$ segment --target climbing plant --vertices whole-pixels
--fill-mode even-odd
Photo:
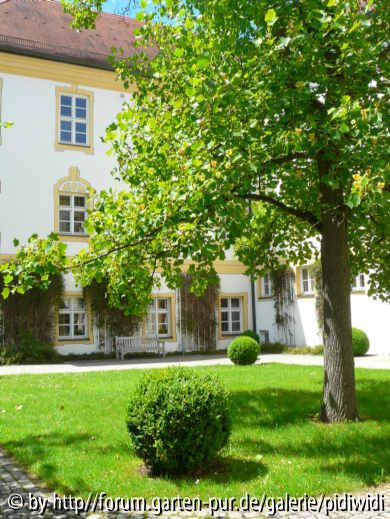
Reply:
[[[322,278],[322,271],[321,264],[318,259],[311,267],[312,271],[312,275],[314,282],[315,308],[317,320],[318,327],[321,333],[323,332],[324,318],[324,300]]]
[[[190,289],[192,281],[192,277],[187,274],[182,274],[182,283],[180,289],[180,319],[182,335],[189,339],[189,346],[195,349],[203,349],[209,351],[216,349],[216,307],[219,285],[215,283],[210,283],[207,288],[201,296],[195,295]]]
[[[14,293],[9,295],[7,299],[0,298],[0,312],[2,316],[2,324],[1,329],[2,333],[1,344],[14,347],[16,351],[21,340],[27,336],[44,343],[53,344],[54,335],[54,314],[55,310],[60,304],[63,294],[63,280],[61,275],[57,274],[50,277],[47,288],[33,288],[26,294]],[[3,288],[4,282],[0,275],[0,293]]]
[[[90,302],[95,318],[95,322],[99,329],[101,339],[111,341],[115,336],[126,335],[133,335],[139,327],[143,317],[131,315],[127,315],[119,309],[112,307],[109,303],[107,296],[107,281],[98,282],[94,280],[87,286],[83,288],[84,298]]]
[[[293,284],[295,277],[293,270],[285,265],[282,265],[270,272],[272,281],[274,296],[275,322],[277,326],[279,333],[283,334],[284,340],[285,343],[290,344],[294,343],[294,318],[292,304],[293,306],[294,298]]]

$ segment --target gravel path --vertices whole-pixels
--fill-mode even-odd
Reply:
[[[57,373],[72,373],[98,371],[108,371],[157,368],[180,365],[185,366],[230,365],[232,363],[224,356],[218,355],[214,356],[210,355],[194,355],[192,356],[170,356],[160,360],[150,359],[119,361],[114,360],[98,361],[77,361],[61,364],[21,365],[0,366],[0,376],[7,375],[32,374]],[[323,365],[323,357],[315,355],[289,354],[268,354],[260,356],[256,364],[276,363],[302,365]],[[390,355],[367,355],[367,356],[355,358],[355,366],[364,368],[375,369],[390,369]]]

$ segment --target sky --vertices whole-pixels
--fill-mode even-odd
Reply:
[[[103,6],[103,11],[110,12],[116,14],[125,14],[129,16],[134,17],[137,10],[134,6],[135,2],[134,0],[107,0]]]

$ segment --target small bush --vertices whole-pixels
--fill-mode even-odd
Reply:
[[[201,375],[188,368],[167,368],[153,371],[145,375],[131,396],[129,404],[127,426],[136,454],[141,457],[154,474],[165,474],[174,475],[188,473],[210,462],[227,442],[230,432],[230,414],[227,394],[216,377],[209,375]]]
[[[241,336],[234,339],[230,344],[228,348],[228,356],[231,361],[235,364],[245,365],[252,364],[255,362],[260,352],[260,345],[253,338],[245,336]]]
[[[281,353],[285,351],[287,347],[284,345],[280,343],[265,343],[261,345],[261,349],[262,353],[271,353],[269,354],[277,353]]]
[[[0,364],[22,364],[26,363],[26,364],[46,362],[56,362],[60,356],[55,350],[52,345],[39,341],[31,335],[25,334],[19,338],[16,344],[9,346],[4,346],[0,352]]]
[[[255,331],[251,330],[247,329],[249,330],[245,330],[241,335],[242,336],[247,336],[252,338],[258,343],[260,342],[259,337],[259,336]]]
[[[115,359],[115,353],[108,353],[96,351],[97,352],[86,353],[76,354],[78,353],[66,354],[59,354],[57,361],[59,363],[63,363],[75,361],[91,361],[106,360]]]
[[[306,354],[323,355],[323,345],[319,345],[311,347],[309,346],[289,346],[279,343],[266,343],[261,346],[262,352],[266,354],[278,353],[301,354]]]
[[[362,356],[366,354],[369,348],[369,340],[367,334],[362,330],[356,328],[352,328],[352,344],[353,352],[354,356]]]

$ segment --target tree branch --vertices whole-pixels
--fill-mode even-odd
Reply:
[[[260,193],[250,193],[242,195],[237,193],[238,198],[239,198],[264,202],[274,206],[278,208],[286,213],[296,217],[308,223],[314,227],[319,231],[321,231],[321,226],[320,222],[314,214],[309,211],[306,211],[288,206],[279,200],[264,194]]]
[[[304,158],[308,158],[308,156],[306,152],[302,151],[297,152],[286,155],[283,155],[278,157],[272,158],[262,163],[263,166],[272,165],[283,164],[287,162],[290,162],[297,159]]]

